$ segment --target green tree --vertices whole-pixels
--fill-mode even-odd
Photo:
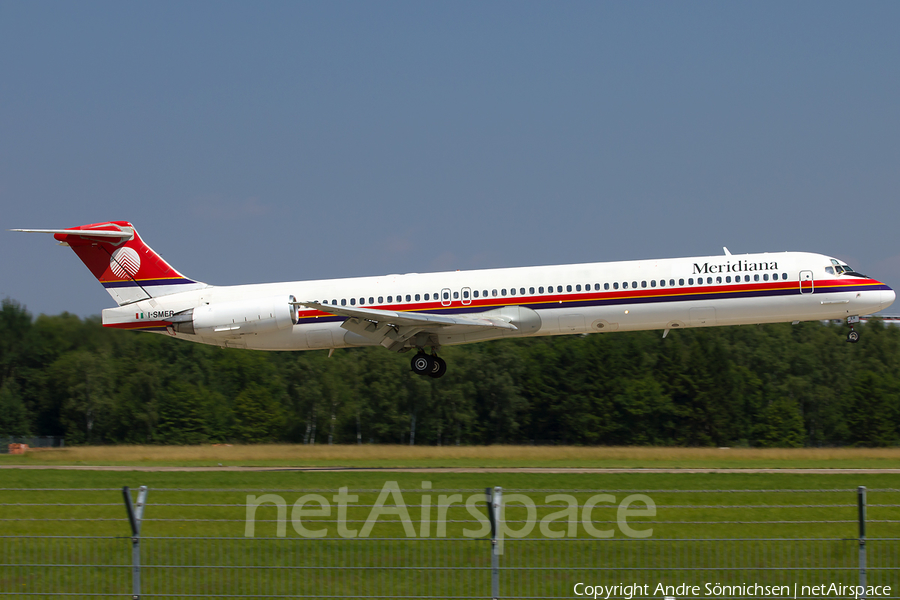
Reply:
[[[210,440],[209,414],[223,409],[221,399],[204,389],[192,384],[178,381],[173,383],[159,396],[158,407],[158,425],[156,437],[160,442],[170,444],[199,444]]]
[[[768,405],[763,413],[761,422],[757,427],[756,435],[759,445],[766,447],[800,447],[804,445],[805,438],[803,424],[803,420],[796,402],[791,398],[784,396],[779,396]]]
[[[14,378],[8,377],[0,387],[0,435],[13,436],[29,436],[31,431],[30,415],[19,392],[19,387]]]
[[[864,369],[856,374],[846,409],[845,416],[849,432],[849,441],[855,446],[883,446],[896,444],[898,440],[898,416],[900,416],[900,396],[896,380]]]
[[[283,411],[269,388],[251,382],[235,399],[233,409],[234,420],[233,431],[234,438],[240,441],[252,443],[272,442],[281,439],[284,429]]]

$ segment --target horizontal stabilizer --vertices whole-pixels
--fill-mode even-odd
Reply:
[[[77,237],[91,237],[121,239],[131,239],[134,235],[134,230],[129,227],[124,230],[117,231],[107,230],[83,230],[61,229],[11,229],[8,231],[21,232],[29,232],[42,233],[59,234]]]

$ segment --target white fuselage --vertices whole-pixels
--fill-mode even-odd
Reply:
[[[514,330],[445,327],[431,337],[431,345],[452,345],[498,338],[751,324],[846,318],[876,312],[889,306],[896,297],[892,289],[875,279],[835,271],[838,261],[817,253],[786,252],[462,271],[233,286],[215,286],[158,297],[102,311],[104,326],[164,332],[176,337],[215,345],[266,350],[301,350],[373,345],[377,343],[342,326],[348,317],[300,307],[286,317],[272,316],[270,325],[240,328],[214,327],[193,333],[181,333],[169,323],[171,315],[199,307],[238,306],[288,297],[338,306],[416,313],[499,317],[517,325]]]

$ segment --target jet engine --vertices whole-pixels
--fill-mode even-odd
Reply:
[[[180,333],[213,337],[266,333],[288,328],[298,323],[294,296],[279,296],[273,297],[214,303],[200,306],[180,312],[169,319],[175,332]]]

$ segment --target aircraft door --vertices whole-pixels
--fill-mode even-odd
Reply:
[[[814,281],[813,272],[809,270],[800,271],[800,294],[808,294],[813,293],[814,289]]]
[[[461,302],[463,305],[467,305],[471,304],[472,300],[472,296],[470,288],[464,287],[461,291]]]
[[[451,298],[451,293],[449,288],[444,288],[441,292],[441,304],[444,306],[450,306],[452,301]]]

